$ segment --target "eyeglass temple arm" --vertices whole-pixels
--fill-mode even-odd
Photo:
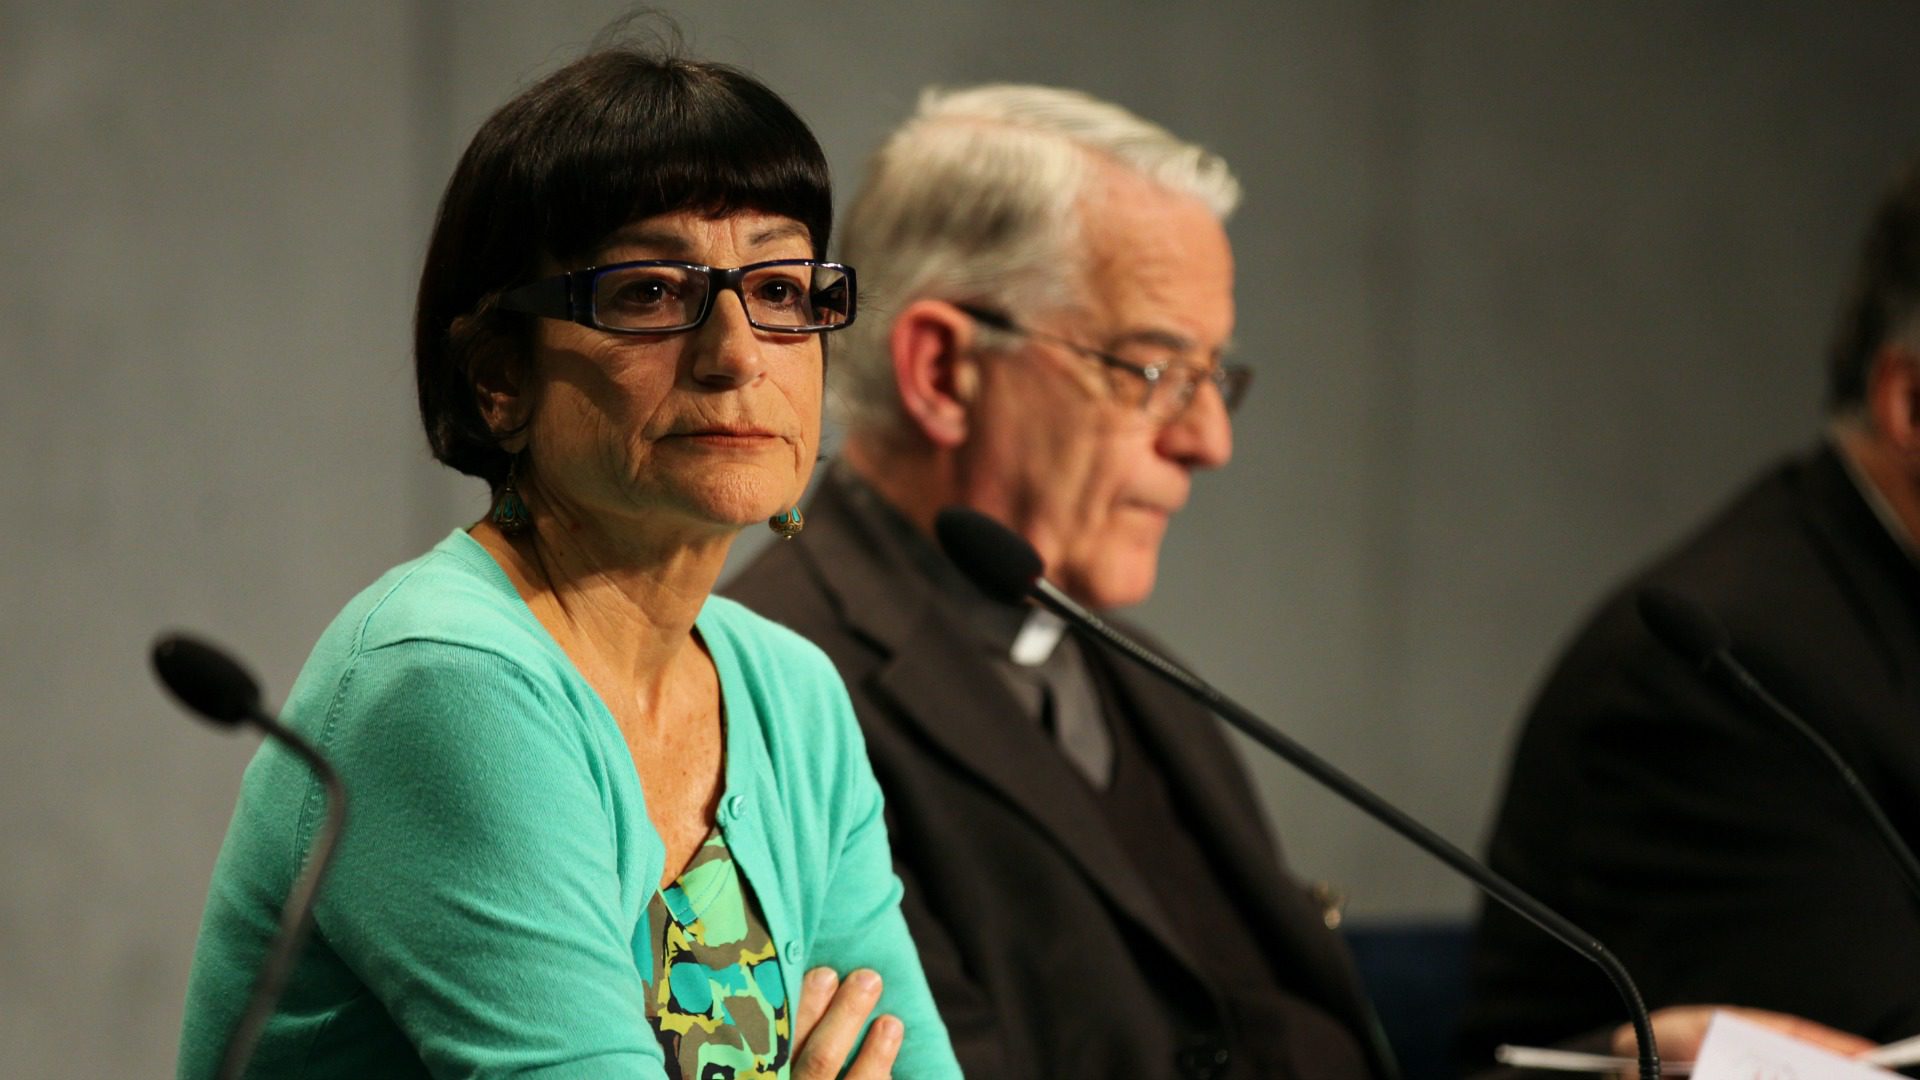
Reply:
[[[1019,329],[1008,315],[998,311],[968,303],[955,302],[953,306],[977,322],[988,327],[1006,332],[1017,333]]]
[[[498,305],[501,310],[565,320],[575,319],[572,275],[558,275],[520,286],[503,294]]]
[[[953,306],[976,321],[993,329],[1049,341],[1096,360],[1106,366],[1131,373],[1151,384],[1157,383],[1165,373],[1164,367],[1135,364],[1100,350],[1091,348],[1050,334],[1041,333],[1019,325],[1004,313],[967,303],[955,302]]]

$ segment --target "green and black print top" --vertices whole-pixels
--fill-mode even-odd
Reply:
[[[654,896],[647,911],[654,961],[646,1012],[664,1053],[667,1075],[674,1080],[784,1080],[789,1074],[793,1021],[774,945],[750,886],[738,871],[722,831],[715,829],[677,880]]]

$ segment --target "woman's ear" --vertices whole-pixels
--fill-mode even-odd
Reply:
[[[525,429],[532,414],[533,400],[529,366],[518,350],[506,341],[497,339],[475,344],[468,368],[476,408],[487,427],[499,437],[501,448],[509,453],[517,453],[525,447],[527,440]],[[462,328],[456,323],[454,333],[457,338]]]
[[[950,303],[923,298],[908,305],[894,319],[889,336],[890,355],[902,407],[929,442],[942,449],[955,449],[968,440],[970,413],[979,391],[978,365],[969,347],[974,331],[973,321]]]

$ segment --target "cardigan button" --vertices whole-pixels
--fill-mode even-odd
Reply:
[[[802,943],[797,939],[790,939],[782,949],[783,958],[797,963],[803,959],[804,951]]]
[[[737,793],[728,796],[724,801],[722,808],[722,815],[724,820],[729,823],[736,821],[744,815],[747,801],[745,796]]]

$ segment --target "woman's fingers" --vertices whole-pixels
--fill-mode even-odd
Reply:
[[[858,1058],[845,1076],[845,1080],[890,1080],[892,1067],[904,1037],[904,1025],[898,1018],[884,1014],[869,1028]]]
[[[813,1029],[826,1011],[839,987],[839,976],[832,968],[818,967],[807,972],[803,979],[800,1004],[795,1016],[793,1043],[796,1053],[806,1046]]]
[[[881,988],[880,975],[868,969],[859,969],[841,981],[825,1009],[810,1026],[802,1043],[797,1023],[794,1080],[834,1080],[851,1051],[861,1028],[877,1003]],[[888,1076],[898,1042],[886,1052],[877,1072],[850,1074],[862,1078]],[[871,1068],[863,1051],[861,1067]],[[808,995],[803,991],[803,1011]]]

